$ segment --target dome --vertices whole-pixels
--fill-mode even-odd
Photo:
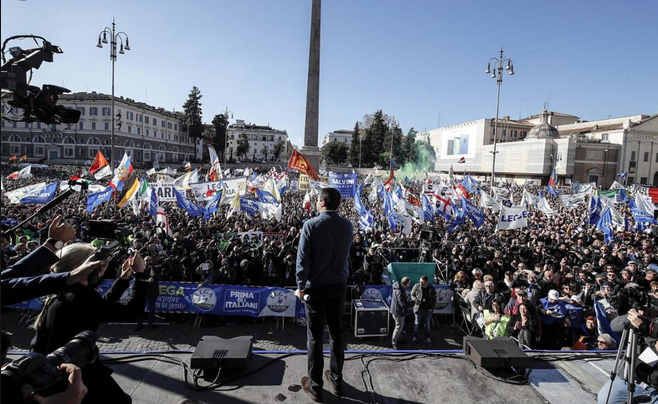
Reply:
[[[541,116],[541,123],[531,128],[526,138],[559,138],[559,133],[557,129],[548,123],[548,112],[544,109]]]

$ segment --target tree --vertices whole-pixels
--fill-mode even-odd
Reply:
[[[285,149],[285,142],[282,140],[278,140],[275,144],[272,151],[273,159],[274,161],[278,161]]]
[[[183,107],[184,111],[184,126],[189,136],[195,139],[199,138],[203,135],[204,127],[202,120],[202,112],[200,100],[203,96],[200,94],[200,90],[194,85]]]
[[[330,164],[340,165],[345,163],[347,161],[348,153],[348,145],[334,141],[326,144],[321,148],[321,153],[323,160]]]
[[[263,147],[260,152],[261,152],[264,161],[267,161],[268,159],[269,151],[269,147],[268,149],[267,145],[263,145]]]
[[[361,136],[360,131],[359,124],[360,123],[356,122],[352,135],[351,143],[349,151],[349,163],[354,167],[359,167],[360,163],[359,159],[361,151]]]
[[[247,159],[247,155],[250,146],[247,134],[243,133],[242,134],[241,133],[237,142],[237,154],[236,152],[238,159],[241,155],[243,157],[243,161]]]
[[[409,162],[414,163],[416,160],[416,156],[417,150],[415,146],[416,140],[416,135],[418,132],[412,127],[407,134],[406,140],[403,145],[402,150],[403,161],[401,163]]]
[[[388,130],[388,126],[384,119],[384,115],[382,110],[377,110],[372,116],[372,119],[368,114],[364,118],[365,122],[370,122],[370,124],[366,129],[366,133],[362,143],[362,165],[366,167],[372,167],[377,164],[380,158],[380,153],[384,152],[384,140],[386,137]]]
[[[227,144],[226,138],[227,134],[228,121],[228,117],[223,114],[218,114],[213,118],[212,123],[214,127],[215,131],[213,136],[212,143],[215,149],[222,152],[223,156],[225,152],[224,148]]]
[[[390,159],[397,159],[397,163],[403,164],[399,157],[402,155],[402,132],[396,121],[393,120],[387,131],[383,149],[380,153],[380,160],[379,164],[383,167],[390,167]]]

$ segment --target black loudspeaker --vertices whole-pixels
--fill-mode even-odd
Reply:
[[[246,368],[248,360],[251,355],[253,340],[253,336],[242,336],[229,339],[225,339],[214,336],[203,336],[196,348],[190,360],[190,368],[216,372],[220,369],[242,369]]]
[[[463,348],[465,356],[476,365],[485,368],[506,368],[510,367],[519,368],[531,368],[530,358],[518,346],[514,341],[505,337],[498,337],[491,340],[466,336],[463,341]]]

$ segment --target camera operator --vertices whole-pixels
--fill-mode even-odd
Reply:
[[[149,284],[144,269],[144,263],[138,251],[123,262],[120,278],[116,279],[107,293],[102,297],[95,289],[107,266],[102,266],[79,285],[75,285],[70,291],[58,293],[47,300],[34,325],[36,335],[32,342],[32,350],[45,355],[63,345],[79,332],[86,330],[96,331],[101,322],[136,320],[144,311],[147,292]],[[111,377],[112,370],[101,364],[97,361],[85,367],[82,373],[83,380],[88,389],[88,393],[84,400],[85,403],[110,403],[114,404],[131,403],[131,399]],[[54,272],[61,272],[73,270],[95,254],[96,248],[86,243],[78,243],[64,247],[60,260],[50,269]],[[134,274],[130,298],[127,304],[122,304],[118,301],[130,284],[130,276]]]
[[[644,317],[643,312],[631,308],[627,314],[615,318],[611,323],[612,329],[620,335],[626,326],[632,329],[638,334],[638,345],[637,349],[638,355],[647,351],[652,350],[654,358],[658,349],[658,318]],[[654,403],[658,402],[658,364],[648,364],[638,359],[635,371],[635,390],[633,394],[634,402],[649,402]],[[599,390],[597,399],[599,404],[607,403],[612,404],[622,404],[627,402],[628,394],[628,383],[618,375],[610,387],[610,380]],[[610,389],[609,399],[607,393]]]

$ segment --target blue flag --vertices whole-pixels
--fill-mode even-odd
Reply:
[[[460,209],[455,206],[454,205],[453,209],[456,210],[457,214],[454,219],[450,224],[447,230],[448,233],[450,233],[461,226],[465,221],[464,208]]]
[[[608,207],[601,216],[599,220],[596,224],[597,228],[604,233],[604,240],[606,244],[609,244],[614,238],[613,226],[612,215],[611,211]]]
[[[158,205],[157,192],[153,189],[151,189],[151,193],[149,201],[149,214],[157,218],[157,211]]]
[[[194,204],[189,201],[174,187],[171,189],[173,189],[177,202],[178,207],[185,210],[190,216],[195,217],[204,214],[205,208]]]
[[[54,198],[56,191],[58,183],[56,182],[46,186],[38,192],[24,197],[20,201],[20,203],[25,204],[46,204]]]
[[[592,195],[589,202],[589,209],[590,213],[589,224],[595,224],[599,221],[601,214],[602,208],[602,204],[599,197]]]
[[[400,168],[398,164],[396,164],[394,159],[392,157],[390,160],[390,164],[392,168],[397,169],[399,169]]]
[[[463,195],[462,198],[462,211],[466,213],[466,214],[473,222],[477,228],[480,228],[484,222],[484,213],[480,210],[474,205],[469,202]]]
[[[360,214],[359,223],[360,228],[365,229],[363,230],[369,231],[374,225],[374,217],[371,212],[369,208],[365,207],[362,213]]]
[[[215,212],[217,211],[221,202],[222,195],[223,193],[223,189],[215,192],[211,198],[206,204],[204,208],[205,210],[203,214],[203,219],[206,220]]]
[[[424,220],[433,222],[435,221],[434,214],[434,208],[433,204],[429,201],[428,197],[424,194],[422,194],[422,208],[424,215]]]
[[[266,191],[258,189],[256,192],[259,201],[263,203],[271,204],[277,206],[281,203],[270,193]]]
[[[354,207],[357,213],[361,216],[363,216],[363,213],[365,209],[365,207],[362,202],[360,196],[361,191],[364,184],[360,184],[357,191],[354,195]]]
[[[649,213],[639,209],[631,209],[632,214],[634,219],[637,223],[645,223],[658,224],[658,221],[654,219],[653,215]]]
[[[248,198],[242,197],[240,197],[240,210],[245,212],[251,216],[255,215],[259,210],[258,203],[256,200]]]
[[[87,206],[86,210],[89,212],[92,212],[96,206],[100,205],[103,202],[109,201],[114,190],[110,185],[104,190],[96,193],[88,194],[87,197]]]
[[[594,301],[593,304],[595,310],[595,314],[597,321],[597,326],[599,335],[605,333],[609,334],[610,336],[614,338],[618,345],[620,341],[620,337],[616,332],[612,330],[611,326],[606,314],[601,305],[598,301]]]
[[[548,186],[548,193],[554,195],[556,197],[558,197],[558,195],[555,190],[553,186],[549,183]]]

